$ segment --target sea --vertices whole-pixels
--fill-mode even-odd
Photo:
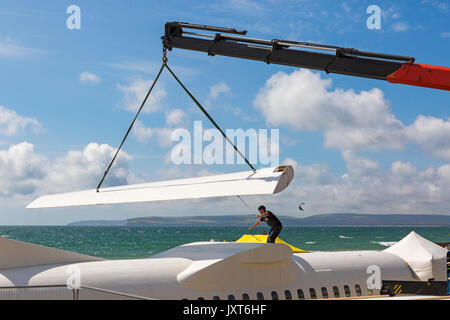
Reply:
[[[251,234],[246,227],[198,227],[186,226],[182,227],[168,226],[129,226],[99,227],[93,226],[0,226],[0,236],[8,238],[109,259],[127,259],[146,258],[173,247],[192,242],[201,241],[234,241],[238,239],[244,234]],[[285,227],[280,235],[281,239],[296,247],[310,251],[383,250],[394,244],[413,231],[434,242],[450,242],[450,227],[391,227],[330,227]],[[264,228],[258,227],[252,234],[262,234]]]

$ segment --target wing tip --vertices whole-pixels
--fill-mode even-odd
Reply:
[[[26,209],[33,209],[37,208],[36,204],[35,206],[36,200],[40,199],[39,198],[35,200],[28,204],[25,208]]]
[[[278,193],[282,191],[288,187],[292,181],[294,177],[294,170],[292,166],[290,165],[286,165],[284,166],[280,166],[275,169],[275,172],[281,172],[282,170],[282,174],[277,185],[276,186],[273,193],[275,194]]]

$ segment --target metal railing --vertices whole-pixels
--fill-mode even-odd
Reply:
[[[82,285],[80,289],[77,289],[77,301],[80,297],[80,293],[82,294],[81,298],[92,298],[94,294],[98,294],[105,300],[111,299],[132,300],[155,300],[157,299],[131,294],[110,290],[89,286]],[[86,296],[83,295],[86,294]]]
[[[76,300],[76,291],[70,289],[65,285],[45,285],[41,286],[22,286],[0,287],[0,300]]]
[[[0,300],[86,300],[156,300],[152,298],[131,294],[89,286],[80,286],[80,288],[70,288],[66,285],[38,285],[34,286],[20,286],[0,287]]]

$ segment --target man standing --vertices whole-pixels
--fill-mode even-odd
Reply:
[[[283,227],[279,219],[270,211],[266,211],[266,208],[263,206],[259,206],[258,210],[260,214],[255,217],[260,218],[260,220],[258,221],[253,225],[249,228],[250,231],[255,227],[259,225],[262,221],[265,221],[270,228],[269,235],[267,241],[267,243],[275,243],[275,240],[280,233]]]

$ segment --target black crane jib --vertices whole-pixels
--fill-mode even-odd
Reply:
[[[426,65],[414,63],[415,59],[411,57],[362,51],[355,49],[314,43],[275,39],[271,40],[264,40],[244,37],[248,31],[178,22],[168,22],[165,26],[165,33],[162,37],[163,47],[169,50],[176,48],[204,52],[211,56],[218,55],[265,62],[269,64],[275,64],[320,70],[331,73],[383,80],[393,83],[399,83],[446,90],[450,90],[450,68]],[[188,31],[184,29],[190,29],[217,32],[214,34],[208,34]]]

